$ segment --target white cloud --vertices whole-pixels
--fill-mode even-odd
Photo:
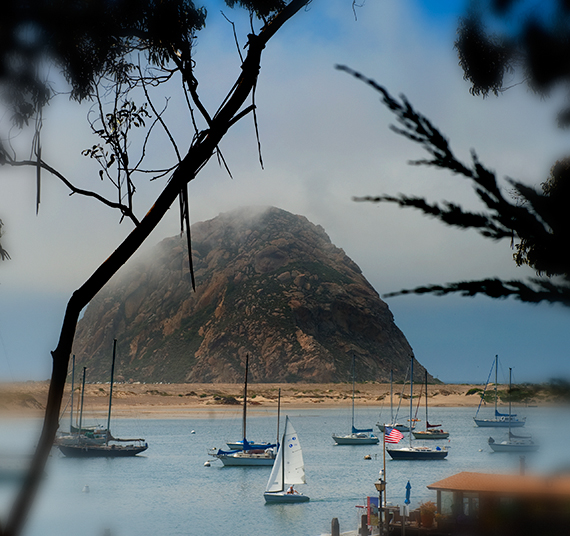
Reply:
[[[567,140],[553,129],[552,102],[539,102],[520,87],[501,97],[482,100],[470,96],[453,52],[454,18],[423,18],[424,13],[413,0],[398,2],[367,2],[354,21],[350,2],[343,0],[315,2],[288,25],[266,49],[256,98],[265,170],[259,168],[251,116],[234,127],[223,141],[222,150],[235,178],[230,179],[213,159],[190,187],[192,220],[198,222],[242,205],[276,205],[324,226],[336,246],[342,247],[361,267],[379,293],[416,285],[496,275],[519,276],[511,260],[507,243],[493,244],[473,234],[455,231],[407,210],[352,202],[352,196],[401,192],[428,196],[432,201],[454,200],[476,208],[469,182],[444,172],[408,166],[407,160],[425,156],[423,151],[387,128],[394,120],[372,89],[333,67],[343,62],[384,84],[395,95],[402,92],[452,140],[452,146],[464,160],[474,147],[485,163],[499,174],[540,182]],[[34,174],[2,170],[0,214],[6,225],[6,238],[13,260],[0,266],[0,282],[5,288],[30,292],[46,289],[69,295],[111,252],[131,228],[130,223],[117,224],[119,216],[94,201],[72,196],[54,179],[44,178],[40,216],[34,216]],[[79,152],[90,144],[84,120],[86,109],[65,102],[46,116],[44,156],[83,185],[99,186],[96,168],[90,168]],[[200,81],[199,92],[207,106],[213,109],[229,89],[239,69],[230,25],[212,8],[207,28],[199,38],[196,53]],[[169,105],[170,124],[183,150],[191,135],[187,113],[175,90]],[[176,206],[149,240],[150,245],[179,231]],[[140,183],[138,207],[145,213],[161,183]],[[169,157],[173,149],[165,143],[150,148],[160,157]],[[229,12],[241,29],[247,28],[247,18]]]

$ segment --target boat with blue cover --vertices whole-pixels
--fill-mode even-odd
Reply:
[[[224,466],[272,466],[277,455],[278,441],[272,444],[266,443],[259,444],[251,443],[246,439],[247,421],[247,395],[249,360],[249,353],[246,357],[242,426],[243,439],[241,441],[227,444],[230,450],[216,449],[217,448],[210,449],[209,454],[222,462]],[[277,439],[279,436],[280,390],[279,392],[278,403],[277,428]]]
[[[498,412],[498,395],[497,391],[498,379],[498,355],[496,355],[487,380],[474,420],[476,426],[481,427],[511,427],[509,428],[522,427],[525,425],[525,418],[519,419],[516,414],[510,413],[506,414]],[[494,399],[494,417],[486,419],[478,418],[479,413],[481,406],[484,401],[484,396],[489,384],[489,380],[493,370],[493,366],[495,370],[495,379],[494,390],[495,394]]]
[[[373,429],[372,428],[366,429],[359,429],[354,426],[355,416],[354,402],[355,394],[355,358],[353,355],[353,377],[352,400],[352,422],[351,433],[345,435],[337,434],[333,434],[332,437],[337,445],[364,445],[379,444],[379,438],[372,433]]]

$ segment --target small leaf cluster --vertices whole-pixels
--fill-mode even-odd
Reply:
[[[567,60],[570,54],[570,3],[565,0],[492,0],[487,3],[481,3],[460,21],[457,39],[455,43],[464,77],[471,85],[470,92],[475,95],[487,96],[491,93],[497,95],[506,89],[506,83],[526,83],[531,90],[545,96],[558,87],[563,87],[567,93],[570,80],[570,65]],[[570,124],[570,107],[564,106],[558,115],[559,126],[566,127]]]
[[[151,117],[148,111],[147,102],[141,106],[137,106],[133,101],[127,100],[114,112],[105,114],[105,118],[104,122],[100,128],[95,128],[94,132],[111,150],[105,150],[102,144],[94,144],[93,146],[82,151],[82,155],[97,160],[105,171],[111,168],[118,158],[122,160],[125,168],[128,166],[128,155],[126,150],[128,135],[129,131],[133,128],[140,128],[146,125],[145,120]],[[100,173],[101,179],[103,176],[103,169]]]
[[[20,126],[26,123],[38,109],[45,105],[51,95],[51,86],[46,74],[52,65],[62,72],[71,88],[71,98],[80,101],[91,98],[101,76],[110,76],[117,80],[125,77],[134,66],[130,54],[134,51],[145,51],[151,64],[162,65],[174,54],[189,54],[196,33],[205,26],[206,10],[195,6],[191,0],[86,0],[79,2],[75,0],[5,0],[0,21],[0,79],[1,97],[13,110],[13,119]]]

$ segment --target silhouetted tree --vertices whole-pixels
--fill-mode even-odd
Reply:
[[[42,173],[48,173],[63,182],[73,194],[88,196],[118,211],[133,224],[133,229],[118,247],[73,294],[67,305],[57,347],[52,353],[53,367],[42,432],[28,473],[0,535],[20,535],[55,437],[73,341],[80,312],[141,245],[175,202],[179,199],[182,223],[189,239],[189,227],[187,186],[215,153],[223,160],[218,148],[219,142],[235,123],[249,114],[255,115],[253,96],[257,82],[263,49],[278,30],[311,0],[226,0],[227,5],[243,7],[250,12],[250,30],[247,36],[247,53],[241,59],[241,72],[216,111],[209,112],[199,97],[193,54],[194,39],[205,23],[206,11],[189,0],[88,0],[81,2],[74,0],[9,0],[4,2],[0,19],[0,97],[5,113],[0,125],[5,127],[0,140],[0,165],[32,168],[36,171],[38,207]],[[93,100],[90,124],[99,141],[83,153],[101,166],[96,179],[111,181],[117,197],[112,199],[94,191],[79,188],[73,180],[48,163],[42,151],[42,111],[57,95],[48,74],[54,72],[63,74],[69,85],[71,99],[78,101]],[[151,94],[165,84],[176,85],[188,104],[188,128],[192,135],[189,147],[179,148],[164,119],[164,105],[159,109]],[[150,209],[139,219],[133,206],[136,178],[142,174],[165,179],[164,186]],[[174,160],[162,169],[146,169],[143,163],[148,152],[150,135],[159,128],[173,146]],[[8,133],[10,128],[31,129],[30,139],[32,158],[20,158],[21,140],[16,145]],[[142,136],[132,137],[134,129],[144,132]],[[0,247],[2,259],[8,254]]]
[[[2,246],[1,241],[0,243],[0,260],[6,260],[10,258],[9,254],[8,253]],[[0,220],[0,239],[2,236],[2,230],[3,224],[2,220]]]
[[[536,271],[537,277],[525,281],[515,280],[506,281],[495,278],[418,287],[385,295],[392,296],[411,293],[444,295],[456,292],[466,296],[483,294],[493,298],[515,297],[524,302],[559,302],[570,307],[570,219],[568,215],[568,194],[570,190],[570,159],[563,159],[553,166],[549,177],[538,189],[507,178],[513,192],[506,192],[500,187],[495,173],[482,164],[473,150],[471,163],[462,162],[455,156],[445,136],[403,96],[395,98],[382,86],[347,67],[338,67],[366,82],[381,94],[381,100],[396,116],[399,126],[391,129],[423,147],[431,157],[410,163],[446,169],[472,181],[475,192],[486,211],[476,213],[464,210],[460,205],[447,201],[431,204],[421,197],[383,195],[358,198],[362,201],[395,203],[402,207],[414,208],[453,227],[475,230],[485,237],[494,240],[509,239],[515,251],[513,257],[517,265],[528,265]],[[545,95],[556,85],[570,82],[570,65],[567,60],[570,49],[570,3],[564,1],[540,2],[540,10],[532,16],[519,9],[525,0],[491,0],[489,4],[471,12],[460,24],[456,46],[465,77],[472,84],[471,93],[477,95],[501,94],[505,89],[505,73],[523,72],[520,82]],[[490,19],[502,21],[504,33],[487,33],[485,22]],[[570,115],[570,110],[563,109],[558,116],[559,126],[565,126]]]
[[[566,0],[488,0],[474,4],[468,15],[460,20],[455,46],[465,79],[471,83],[470,93],[484,97],[493,94],[498,96],[514,85],[525,83],[527,87],[543,96],[548,96],[553,88],[562,88],[567,92],[570,79],[570,66],[567,59],[570,53],[570,3]],[[570,108],[564,105],[558,115],[559,126],[567,126],[570,119]]]

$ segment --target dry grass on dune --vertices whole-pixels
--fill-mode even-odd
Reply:
[[[118,384],[114,385],[113,408],[114,414],[119,417],[134,414],[141,416],[158,414],[175,416],[186,410],[232,410],[232,406],[238,406],[242,403],[243,386],[239,384]],[[284,407],[298,408],[319,406],[332,408],[345,404],[352,394],[352,383],[340,384],[250,384],[248,396],[251,405],[265,408],[276,407],[279,389],[281,389],[281,402]],[[0,411],[40,416],[45,405],[49,382],[26,382],[0,385]],[[478,405],[480,398],[476,392],[483,386],[438,384],[428,386],[431,407],[457,407]],[[389,404],[390,384],[357,383],[356,394],[358,404],[368,406]],[[90,384],[86,386],[85,405],[91,413],[107,412],[109,384]],[[393,391],[398,394],[403,386],[397,385]],[[71,390],[68,385],[66,395],[67,399]]]

